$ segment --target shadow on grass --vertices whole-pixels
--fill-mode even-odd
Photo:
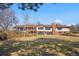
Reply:
[[[57,39],[52,38],[54,39],[48,38],[41,38],[31,41],[20,41],[10,40],[0,41],[0,55],[3,56],[9,56],[13,55],[20,56],[60,56],[65,55],[74,56],[78,56],[79,54],[79,52],[74,49],[75,45],[74,45],[73,46],[73,42],[66,41]],[[76,42],[74,43],[75,44],[76,44]]]

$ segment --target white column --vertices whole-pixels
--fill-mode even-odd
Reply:
[[[45,27],[43,27],[43,32],[45,35]]]

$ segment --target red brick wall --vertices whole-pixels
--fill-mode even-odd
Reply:
[[[57,26],[56,24],[52,24],[51,28],[52,26],[52,34],[55,35],[57,34],[58,35],[60,34],[55,30]]]

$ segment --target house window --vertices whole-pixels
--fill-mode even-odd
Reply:
[[[25,30],[23,31],[27,31],[27,27],[23,29]]]
[[[57,28],[57,30],[62,30],[62,28]]]
[[[33,30],[36,30],[36,27],[33,27]]]
[[[44,28],[42,27],[38,27],[39,30],[42,30]]]
[[[45,27],[45,30],[50,30],[50,27]]]

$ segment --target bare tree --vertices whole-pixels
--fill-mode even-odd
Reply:
[[[11,26],[16,25],[17,21],[14,13],[11,9],[7,8],[8,9],[3,9],[5,10],[0,9],[0,30],[1,28],[4,32],[5,31],[11,27]]]
[[[79,24],[76,24],[75,27],[77,32],[79,32]]]
[[[24,22],[22,23],[27,24],[28,23],[30,16],[29,18],[29,14],[23,13],[21,15],[22,17]]]
[[[79,24],[74,24],[76,25],[71,25],[70,28],[71,32],[73,32],[78,33],[79,31]]]
[[[24,36],[25,36],[27,32],[28,35],[28,24],[29,18],[29,14],[23,13],[21,15],[23,18],[24,23],[23,21],[24,27]]]
[[[77,31],[75,29],[75,25],[71,25],[70,27],[70,31],[73,32]]]

